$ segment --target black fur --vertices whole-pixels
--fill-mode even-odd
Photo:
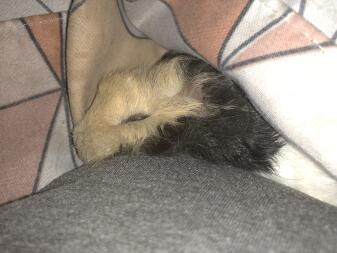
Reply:
[[[207,160],[218,164],[227,163],[244,169],[265,171],[272,170],[273,158],[283,144],[279,135],[261,116],[254,108],[238,85],[233,81],[208,64],[194,57],[188,56],[181,63],[183,67],[185,81],[193,85],[193,82],[206,74],[213,77],[202,85],[202,100],[207,112],[206,116],[200,117],[184,117],[177,120],[181,123],[177,126],[166,125],[160,132],[160,136],[148,138],[141,147],[141,152],[152,155],[165,154],[185,153],[195,157]],[[162,61],[170,61],[175,57],[180,56],[175,54],[168,54],[163,57]]]

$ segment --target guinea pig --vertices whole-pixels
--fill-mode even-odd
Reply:
[[[140,67],[132,69],[125,69],[113,72],[103,77],[98,86],[97,92],[92,104],[80,122],[75,125],[73,135],[75,144],[80,158],[86,163],[94,162],[120,154],[133,154],[162,155],[185,154],[221,165],[227,164],[243,169],[254,171],[268,178],[306,193],[321,200],[337,206],[337,180],[328,176],[320,166],[307,157],[294,146],[286,142],[280,135],[257,111],[237,83],[205,62],[192,56],[174,53],[169,53],[150,68]]]
[[[182,54],[168,53],[150,69],[138,68],[113,72],[104,77],[99,84],[96,96],[91,106],[81,121],[75,127],[74,138],[80,158],[86,162],[96,161],[121,153],[140,154],[140,153],[153,155],[182,153],[217,163],[227,163],[244,169],[268,171],[272,169],[274,157],[283,144],[279,135],[263,118],[254,108],[244,93],[234,81],[203,61],[191,56]]]

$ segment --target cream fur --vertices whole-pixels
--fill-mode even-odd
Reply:
[[[131,68],[142,64],[150,66],[160,59],[166,51],[152,40],[141,40],[130,35],[126,29],[117,4],[117,0],[86,0],[84,4],[69,15],[67,31],[67,74],[69,98],[71,110],[72,118],[75,124],[83,117],[85,112],[92,102],[97,90],[97,85],[100,78],[104,75],[119,68]]]
[[[116,154],[123,147],[131,148],[131,152],[137,152],[139,147],[147,137],[158,135],[158,129],[166,124],[176,125],[178,117],[187,116],[202,115],[205,110],[200,102],[201,92],[201,84],[213,76],[201,74],[192,79],[187,84],[183,77],[180,61],[183,57],[156,65],[149,69],[141,68],[113,72],[105,76],[99,83],[97,92],[93,102],[85,114],[84,118],[74,127],[74,139],[80,158],[86,162],[94,162]],[[337,206],[337,181],[328,175],[319,166],[311,161],[289,143],[283,147],[275,158],[274,173],[262,175],[268,178],[296,189],[316,198]],[[150,115],[146,119],[124,123],[131,115],[140,114]],[[229,103],[226,108],[231,109],[235,104]]]
[[[177,125],[177,118],[184,116],[190,116],[200,114],[202,110],[201,103],[190,97],[186,96],[184,81],[181,77],[181,71],[178,64],[179,58],[177,60],[159,64],[154,66],[149,70],[141,67],[130,70],[117,71],[109,74],[103,78],[99,84],[97,93],[92,104],[81,121],[75,126],[74,133],[74,140],[77,147],[80,158],[86,162],[93,162],[113,155],[119,151],[121,147],[132,147],[134,153],[145,138],[158,134],[158,127],[162,127],[166,124]],[[150,117],[140,121],[129,122],[125,124],[121,123],[131,116],[138,113],[146,114]]]

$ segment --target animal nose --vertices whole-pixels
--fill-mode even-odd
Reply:
[[[134,114],[130,116],[124,120],[123,119],[122,124],[128,123],[129,122],[140,121],[145,119],[149,117],[150,115],[142,113],[137,113],[135,114]]]

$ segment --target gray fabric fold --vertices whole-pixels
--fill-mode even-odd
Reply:
[[[260,252],[334,252],[337,247],[337,209],[251,173],[230,167],[220,167],[186,157],[170,157],[166,158],[154,157],[120,157],[110,161],[104,161],[93,166],[73,170],[55,181],[43,192],[26,199],[0,207],[0,244],[1,252],[91,252]]]
[[[42,15],[52,13],[62,12],[67,11],[70,5],[71,0],[25,0],[24,1],[20,0],[0,0],[0,21],[4,21],[24,17],[38,15]]]

